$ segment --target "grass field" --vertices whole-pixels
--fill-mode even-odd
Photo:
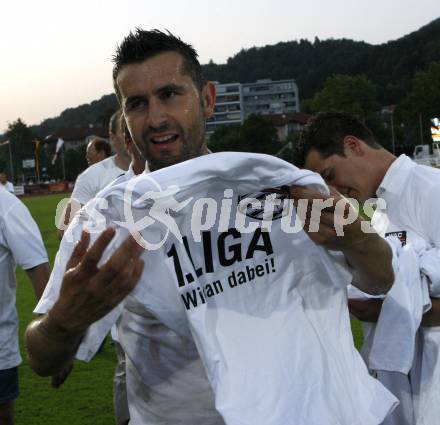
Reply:
[[[27,363],[24,351],[23,334],[26,326],[33,317],[32,313],[35,303],[35,298],[30,284],[24,272],[17,270],[18,285],[17,298],[18,313],[20,318],[20,339],[23,363],[20,367],[20,376],[21,394],[17,401],[16,408],[16,425],[109,425],[114,423],[112,399],[112,380],[116,359],[112,346],[107,342],[104,351],[93,359],[91,363],[76,362],[72,374],[61,388],[56,390],[50,387],[50,379],[41,378],[34,374]],[[52,265],[59,243],[56,236],[54,222],[56,206],[63,196],[59,195],[52,196],[27,198],[23,200],[38,224]],[[359,325],[356,321],[353,325],[354,338],[357,346],[361,343],[362,337]]]
[[[34,374],[27,364],[24,351],[23,336],[25,328],[32,318],[32,313],[35,303],[35,299],[31,285],[24,272],[17,270],[18,285],[17,298],[17,304],[20,321],[20,340],[23,363],[20,367],[20,376],[21,394],[16,403],[16,425],[109,425],[114,424],[112,398],[112,378],[116,361],[113,347],[107,342],[103,353],[99,354],[91,363],[76,362],[73,372],[64,385],[59,390],[52,389],[48,378],[41,378]],[[54,220],[56,205],[64,197],[58,194],[44,197],[35,197],[23,199],[40,228],[50,260],[52,266],[59,243],[55,231]]]

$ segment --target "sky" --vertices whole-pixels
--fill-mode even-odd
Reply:
[[[197,48],[202,65],[212,59],[215,63],[222,63],[242,49],[285,41],[304,39],[348,38],[378,44],[393,40],[416,30],[440,16],[439,0],[290,0],[238,0],[234,1],[170,0],[151,1],[143,0],[87,0],[65,1],[45,0],[31,1],[15,0],[2,2],[0,33],[0,134],[6,130],[8,123],[20,118],[29,125],[38,124],[45,119],[58,116],[64,109],[93,101],[112,92],[111,59],[116,46],[134,27],[168,29]]]

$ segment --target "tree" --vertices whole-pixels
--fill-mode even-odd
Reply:
[[[378,91],[377,86],[363,75],[350,76],[346,75],[336,75],[327,79],[322,90],[316,94],[310,101],[304,102],[307,109],[312,113],[331,111],[346,112],[355,116],[369,127],[373,132],[376,138],[384,147],[391,148],[391,130],[385,126],[382,118],[380,115],[381,104],[377,101],[377,95]]]
[[[87,163],[85,158],[86,148],[85,144],[76,149],[67,149],[65,152],[66,179],[70,181],[75,181],[78,175],[87,168]]]
[[[420,131],[422,131],[422,138],[425,143],[431,141],[430,130],[430,119],[434,117],[440,117],[440,62],[434,62],[429,65],[427,70],[417,73],[414,77],[412,81],[411,89],[407,96],[395,112],[404,124],[408,136],[412,139],[414,144],[420,144]]]
[[[32,130],[19,118],[15,121],[8,124],[8,128],[6,134],[7,139],[10,141],[13,161],[14,176],[15,180],[25,180],[25,170],[23,169],[22,162],[25,159],[34,159],[35,156],[34,151],[34,145],[32,141],[34,137]],[[10,154],[3,148],[2,157]],[[9,164],[9,159],[7,161]]]
[[[377,87],[363,75],[350,76],[346,75],[334,75],[325,81],[323,89],[316,93],[309,104],[309,106],[314,113],[321,111],[342,111],[350,113],[356,116],[360,119],[365,119],[376,112],[380,109],[380,105],[377,100]]]
[[[246,152],[274,154],[281,148],[278,142],[277,132],[274,126],[266,119],[262,116],[252,114],[244,121],[243,125],[235,125],[223,126],[216,130],[210,139],[209,147],[215,152],[227,151]]]

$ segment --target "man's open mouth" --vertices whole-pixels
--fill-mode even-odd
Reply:
[[[173,135],[168,135],[157,137],[151,137],[150,139],[152,143],[157,144],[161,144],[173,142],[176,140],[177,140],[178,136],[177,134],[171,134]]]

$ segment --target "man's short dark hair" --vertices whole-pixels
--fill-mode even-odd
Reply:
[[[104,140],[100,139],[93,139],[93,145],[96,151],[99,152],[104,152],[106,156],[107,157],[111,156],[111,147],[109,143]]]
[[[307,156],[311,150],[315,150],[319,152],[322,157],[326,158],[334,154],[344,156],[344,146],[343,141],[346,136],[353,136],[361,140],[371,147],[378,149],[382,146],[376,140],[370,129],[355,117],[347,113],[339,112],[324,112],[318,114],[310,119],[303,131],[299,141],[295,147],[294,158],[294,164],[301,168],[304,167]]]
[[[122,131],[121,123],[122,113],[121,109],[118,109],[111,117],[109,123],[109,133],[114,135]]]
[[[165,52],[175,52],[181,55],[184,59],[182,72],[190,76],[199,90],[202,90],[204,83],[201,66],[198,60],[198,55],[195,49],[189,44],[185,43],[179,38],[168,31],[164,32],[157,29],[147,31],[137,28],[134,32],[130,32],[117,47],[116,53],[113,58],[114,65],[113,70],[113,82],[115,91],[120,102],[121,98],[117,82],[117,77],[121,69],[126,65],[143,62],[145,60]]]

